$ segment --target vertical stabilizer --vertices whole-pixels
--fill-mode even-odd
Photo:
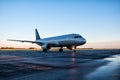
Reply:
[[[35,32],[36,40],[40,40],[41,38],[40,37],[37,29],[35,29]]]

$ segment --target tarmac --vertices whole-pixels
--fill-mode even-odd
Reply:
[[[120,80],[120,51],[119,49],[117,50],[79,50],[75,53],[70,51],[65,50],[63,53],[56,51],[50,51],[46,53],[41,51],[35,50],[0,50],[0,80]]]

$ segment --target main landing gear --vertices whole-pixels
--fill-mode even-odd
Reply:
[[[59,52],[63,52],[63,49],[62,46],[59,50]]]
[[[43,52],[47,52],[47,49],[43,49]]]

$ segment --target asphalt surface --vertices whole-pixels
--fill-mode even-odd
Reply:
[[[70,51],[65,51],[61,53],[57,51],[50,51],[46,53],[37,50],[0,50],[0,80],[120,80],[120,50],[79,50],[75,53],[74,53]]]

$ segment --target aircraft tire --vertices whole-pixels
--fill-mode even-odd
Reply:
[[[59,52],[63,52],[63,49],[59,49]]]
[[[43,52],[47,52],[47,49],[43,49]]]

